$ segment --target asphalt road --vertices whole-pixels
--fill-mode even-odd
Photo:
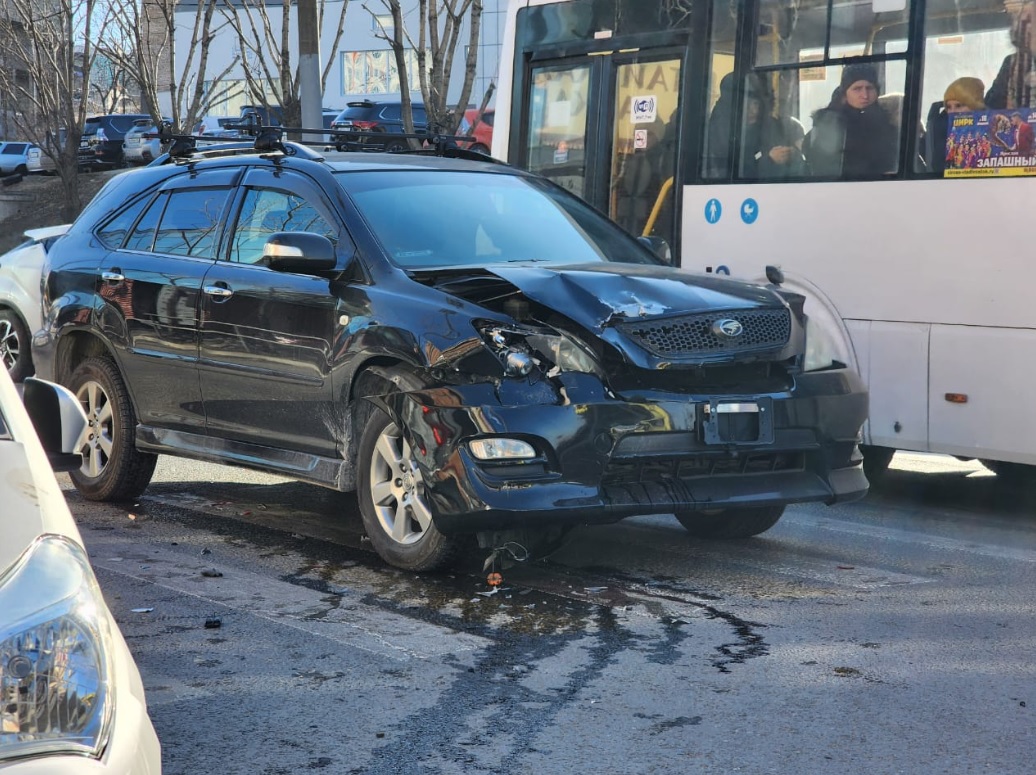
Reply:
[[[836,773],[985,773],[1030,775],[1036,768],[1036,616],[1036,489],[1010,489],[974,465],[941,458],[899,455],[883,493],[843,507],[798,506],[762,538],[710,544],[690,538],[671,516],[644,517],[581,531],[549,561],[503,568],[504,586],[493,595],[476,551],[452,574],[414,576],[384,566],[366,543],[352,497],[236,469],[162,459],[155,481],[138,503],[121,507],[91,504],[67,492],[105,593],[141,669],[168,774],[270,775],[322,770],[328,773]]]

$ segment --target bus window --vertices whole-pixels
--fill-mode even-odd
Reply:
[[[1012,123],[1011,112],[1019,111],[1019,117],[1030,118],[1028,108],[1036,103],[1032,73],[1034,41],[1031,29],[1033,3],[1014,0],[974,0],[965,5],[949,0],[931,0],[925,10],[925,55],[920,114],[925,130],[925,141],[922,147],[926,168],[931,174],[957,176],[985,174],[978,161],[993,156],[996,133],[968,131],[967,122],[975,111],[1004,110],[1003,114],[989,113],[987,119],[995,123],[1002,114],[1001,151],[1020,150],[1016,141],[1019,131]],[[954,114],[958,114],[958,129],[951,133],[950,127]]]
[[[528,115],[526,156],[528,169],[549,178],[578,196],[585,196],[586,173],[585,150],[588,119],[587,110],[590,66],[582,63],[577,65],[534,68],[532,72],[531,83],[530,108]]]
[[[907,55],[906,34],[910,5],[905,1],[817,0],[791,3],[786,0],[760,0],[752,69],[726,56],[733,48],[731,26],[722,1],[714,4],[710,81],[719,84],[719,94],[708,116],[702,174],[705,179],[769,180],[784,179],[875,179],[898,173]],[[736,72],[745,72],[738,82]]]
[[[825,0],[762,0],[759,4],[759,35],[755,59],[756,67],[799,64],[803,62],[845,58],[874,53],[872,43],[877,32],[888,26],[905,26],[909,17],[909,2],[905,0],[887,0],[881,3],[870,0],[835,0],[832,4]]]

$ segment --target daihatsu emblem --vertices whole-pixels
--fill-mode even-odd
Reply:
[[[717,336],[721,338],[732,339],[741,336],[743,332],[743,326],[737,319],[717,319],[712,325],[712,332]]]

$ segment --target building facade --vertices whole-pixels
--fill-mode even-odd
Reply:
[[[320,35],[322,67],[331,58],[332,62],[323,95],[323,106],[327,109],[341,109],[350,101],[370,95],[398,95],[400,88],[393,52],[386,41],[380,38],[382,26],[391,33],[391,15],[373,13],[356,2],[349,4],[341,38],[335,47],[336,26],[342,7],[342,0],[327,0],[323,12],[324,23]],[[226,93],[227,98],[213,105],[209,113],[216,116],[237,116],[241,106],[256,101],[249,93],[244,67],[249,67],[254,75],[262,70],[254,52],[242,51],[235,28],[221,20],[221,11],[217,10],[216,35],[209,48],[205,79],[206,90]],[[484,0],[476,75],[469,100],[477,106],[496,79],[507,0]],[[178,5],[176,52],[180,57],[190,50],[197,9],[197,3],[183,2]],[[463,84],[467,34],[462,30],[454,61],[449,97],[451,101],[458,100]],[[273,39],[280,40],[282,12],[281,0],[267,0],[265,4]],[[412,94],[419,99],[420,92],[416,76],[416,55],[411,51],[408,58]],[[294,4],[291,9],[292,40],[291,45],[292,65],[297,65],[297,28]],[[417,3],[404,1],[404,23],[411,19],[415,36],[417,24]],[[226,0],[241,14],[249,13],[248,5],[236,0]],[[240,60],[223,79],[212,80],[216,74],[222,73],[236,58]],[[163,97],[163,111],[171,109],[170,96],[167,91]],[[178,63],[177,70],[183,73],[183,63]]]

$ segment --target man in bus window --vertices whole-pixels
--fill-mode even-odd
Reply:
[[[735,173],[742,179],[767,179],[805,175],[805,165],[801,150],[804,133],[798,122],[774,114],[774,98],[766,77],[751,72],[746,80],[745,98],[740,158]],[[731,138],[730,120],[736,98],[734,74],[726,74],[720,84],[720,96],[709,119],[708,145],[708,168],[712,177],[724,176],[730,152]]]
[[[875,177],[896,171],[898,151],[898,132],[887,112],[877,101],[880,91],[876,68],[868,63],[852,63],[843,67],[840,83],[829,106],[816,112],[813,117],[813,127],[806,138],[804,148],[806,159],[813,175],[826,177],[860,178]]]

